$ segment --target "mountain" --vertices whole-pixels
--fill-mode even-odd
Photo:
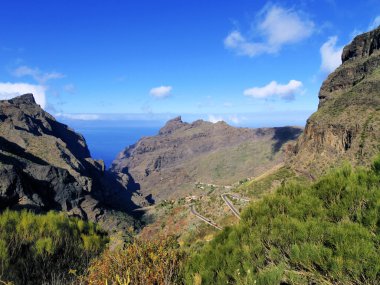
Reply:
[[[121,180],[125,184],[130,180],[128,175],[116,175],[105,171],[103,162],[92,159],[84,138],[65,125],[58,122],[49,114],[37,105],[32,94],[27,94],[10,100],[0,101],[0,208],[10,207],[18,209],[25,208],[41,211],[53,210],[66,211],[73,215],[92,220],[99,221],[111,210],[118,210],[128,213],[137,207],[131,200],[132,193],[122,186]]]
[[[151,199],[151,202],[184,197],[198,190],[194,187],[197,182],[209,184],[229,185],[239,180],[258,175],[277,164],[283,161],[284,155],[281,149],[284,144],[297,138],[302,129],[294,127],[250,129],[246,128],[237,128],[230,126],[224,122],[212,123],[199,120],[192,123],[183,122],[180,116],[167,122],[156,136],[142,138],[137,143],[126,148],[113,163],[111,169],[115,173],[129,173],[134,179],[141,193]]]
[[[319,103],[318,110],[308,119],[304,132],[300,137],[295,147],[295,155],[291,162],[295,169],[301,172],[309,172],[312,176],[322,174],[329,168],[346,160],[356,165],[368,165],[380,150],[380,27],[372,31],[358,36],[348,45],[344,49],[342,55],[342,65],[329,75],[323,83],[319,93]]]

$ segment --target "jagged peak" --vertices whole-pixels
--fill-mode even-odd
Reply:
[[[160,129],[159,134],[161,135],[165,134],[169,134],[178,129],[188,124],[186,122],[185,124],[182,120],[181,116],[178,116],[168,121],[167,122],[164,127]]]
[[[8,101],[12,104],[17,104],[15,105],[24,104],[36,104],[36,102],[32,93],[28,93],[20,96],[15,97],[9,100]]]
[[[322,85],[318,96],[319,98],[319,103],[318,108],[320,108],[329,100],[334,97],[334,93],[336,94],[345,90],[348,90],[354,86],[357,85],[380,66],[380,25],[379,27],[369,32],[356,36],[350,44],[344,47],[342,54],[342,65],[329,75]]]
[[[342,54],[342,63],[343,63],[351,59],[355,59],[360,58],[367,57],[377,50],[380,50],[380,26],[375,29],[369,32],[356,36],[351,43],[344,47]]]
[[[169,120],[167,123],[174,122],[178,122],[183,123],[181,116],[178,116],[174,118]]]

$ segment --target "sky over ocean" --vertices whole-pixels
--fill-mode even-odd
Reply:
[[[297,124],[304,125],[306,118],[317,109],[319,87],[327,75],[339,65],[342,48],[358,34],[372,29],[380,25],[380,6],[377,0],[354,1],[350,0],[305,0],[263,1],[241,0],[231,1],[209,0],[183,0],[99,1],[85,0],[81,1],[16,0],[2,2],[0,6],[0,27],[7,27],[0,30],[0,99],[28,92],[34,93],[37,101],[43,108],[61,120],[117,120],[122,113],[130,120],[139,120],[153,116],[164,117],[182,115],[190,121],[200,118],[214,122],[222,119],[233,125],[244,126],[261,124],[265,126]]]
[[[95,159],[102,159],[108,169],[111,166],[112,162],[120,152],[128,146],[136,143],[141,137],[156,135],[158,132],[158,128],[150,127],[120,127],[95,127],[93,128],[85,127],[77,129],[85,138],[91,153],[91,156]]]

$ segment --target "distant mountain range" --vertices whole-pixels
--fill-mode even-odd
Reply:
[[[153,200],[158,201],[165,199],[173,199],[186,196],[195,191],[195,184],[199,182],[211,184],[228,185],[245,178],[259,175],[275,165],[284,161],[284,156],[283,146],[295,140],[301,133],[303,129],[295,127],[265,128],[253,129],[232,127],[222,121],[216,123],[212,123],[201,120],[190,123],[183,122],[180,116],[167,122],[165,126],[161,128],[157,136],[143,138],[133,145],[126,148],[112,164],[111,171],[115,173],[128,172],[139,185],[139,190],[145,196],[150,195]]]
[[[145,137],[122,151],[114,162],[110,171],[106,171],[103,162],[91,158],[85,139],[67,126],[60,123],[36,104],[31,93],[9,100],[0,101],[0,208],[9,207],[19,209],[25,208],[40,211],[54,210],[65,211],[72,215],[96,221],[107,221],[108,228],[114,226],[109,221],[115,217],[114,212],[123,213],[128,220],[131,215],[136,215],[135,209],[149,205],[162,200],[182,198],[198,191],[194,184],[200,183],[220,185],[229,185],[246,178],[258,176],[274,166],[283,163],[297,172],[310,177],[319,176],[329,168],[346,161],[359,165],[367,165],[380,150],[380,27],[373,31],[356,37],[351,44],[345,47],[342,56],[343,64],[324,81],[319,94],[319,109],[308,119],[304,132],[298,127],[266,128],[251,129],[231,127],[224,122],[212,123],[199,120],[192,123],[183,122],[180,117],[169,120],[156,136]]]
[[[9,100],[0,101],[0,177],[0,203],[1,207],[26,208],[39,211],[52,210],[66,211],[73,215],[97,221],[101,220],[108,210],[118,210],[130,214],[136,208],[154,203],[163,199],[189,196],[197,182],[227,185],[250,176],[258,175],[274,165],[284,160],[283,145],[297,138],[302,129],[293,127],[252,129],[232,127],[223,122],[213,123],[200,120],[190,124],[183,122],[180,117],[170,120],[159,132],[157,136],[143,138],[122,152],[114,162],[111,171],[106,171],[103,162],[91,158],[85,139],[67,126],[60,123],[36,104],[31,93]]]

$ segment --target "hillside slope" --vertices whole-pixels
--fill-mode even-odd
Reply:
[[[117,159],[113,162],[112,171],[116,173],[129,172],[139,185],[141,193],[145,195],[152,195],[152,200],[172,199],[189,195],[193,191],[195,183],[199,182],[213,184],[228,185],[245,178],[258,175],[283,160],[283,154],[280,150],[283,144],[297,138],[301,132],[300,128],[291,127],[251,129],[247,128],[237,128],[230,126],[223,122],[212,123],[199,120],[192,123],[185,123],[178,117],[167,122],[157,136],[143,138],[134,145],[130,146],[120,153]]]
[[[195,250],[187,263],[186,284],[256,284],[261,285],[284,284],[308,285],[313,284],[378,284],[380,276],[379,218],[380,180],[380,158],[379,156],[371,168],[354,168],[348,165],[330,172],[313,183],[286,183],[279,187],[275,193],[247,207],[242,214],[239,224],[225,229],[212,240],[199,250]]]
[[[296,156],[292,160],[293,167],[300,171],[306,171],[314,175],[318,175],[324,172],[330,167],[338,164],[345,160],[358,165],[368,165],[380,149],[380,27],[372,31],[358,36],[348,45],[344,48],[342,56],[342,65],[329,75],[322,85],[319,94],[319,109],[308,120],[304,132],[300,137],[295,149]]]

